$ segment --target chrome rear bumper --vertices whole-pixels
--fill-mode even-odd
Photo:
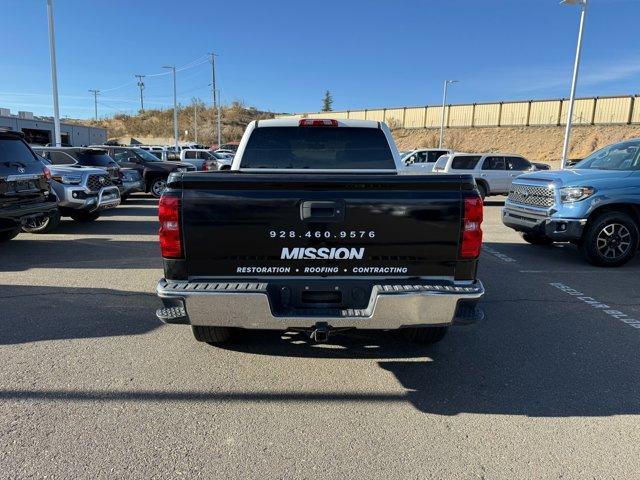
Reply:
[[[393,283],[377,284],[373,286],[367,308],[335,310],[331,315],[313,313],[311,308],[297,314],[274,315],[269,298],[267,283],[236,283],[169,281],[161,279],[157,287],[157,294],[163,301],[165,307],[157,311],[158,318],[167,323],[184,323],[194,325],[240,327],[238,328],[280,330],[290,328],[309,328],[319,322],[325,322],[332,328],[396,329],[405,327],[447,325],[452,324],[456,318],[459,306],[469,307],[484,296],[484,288],[481,282],[417,282],[410,285]]]

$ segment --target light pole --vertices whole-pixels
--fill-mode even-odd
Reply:
[[[173,115],[174,131],[175,151],[179,152],[178,122],[177,105],[177,100],[176,77],[176,66],[163,66],[163,68],[171,69],[173,74],[173,90],[174,104]]]
[[[218,111],[217,112],[217,136],[218,148],[220,148],[221,142],[220,119],[219,93],[220,92],[216,88],[215,57],[218,55],[211,51],[210,56],[212,67],[212,86],[213,102],[214,112]]]
[[[581,56],[584,26],[588,0],[562,0],[560,4],[571,5],[579,5],[581,8],[580,22],[574,67],[570,93],[569,105],[568,109],[567,120],[562,153],[561,164],[562,169],[566,168],[569,146],[570,137],[572,126],[573,114],[577,81],[579,70]]]
[[[94,95],[94,118],[97,122],[98,119],[97,104],[97,97],[100,92],[100,90],[94,89],[89,89],[88,91]]]
[[[140,91],[140,96],[141,112],[144,112],[143,93],[143,91],[145,87],[144,81],[145,75],[137,74],[134,76],[138,79],[137,86],[139,87]]]
[[[48,29],[49,31],[50,58],[51,68],[52,90],[53,102],[54,126],[54,141],[56,146],[61,147],[61,135],[59,109],[56,60],[55,35],[54,28],[53,5],[53,0],[47,0]]]
[[[458,80],[445,80],[444,85],[444,89],[442,107],[441,125],[440,130],[439,148],[443,147],[444,134],[445,114],[445,108],[447,96],[448,86],[454,83],[458,83]]]

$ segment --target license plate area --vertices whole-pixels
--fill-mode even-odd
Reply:
[[[302,303],[312,305],[317,304],[325,306],[326,305],[334,305],[342,303],[342,291],[303,291],[301,295],[301,299]]]
[[[38,190],[35,180],[21,180],[19,181],[12,182],[12,187],[13,192],[18,193],[24,193],[36,191]]]

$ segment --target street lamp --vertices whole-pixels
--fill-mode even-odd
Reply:
[[[444,132],[445,114],[445,108],[447,96],[448,86],[451,84],[458,83],[458,80],[445,80],[444,85],[444,89],[442,107],[441,125],[440,130],[439,148],[443,147]]]
[[[61,135],[59,109],[58,89],[57,80],[56,54],[54,24],[53,9],[53,0],[47,0],[47,7],[48,23],[49,37],[50,55],[53,103],[54,125],[54,142],[57,147],[61,147]]]
[[[173,113],[174,133],[175,151],[179,153],[179,142],[178,125],[177,102],[176,76],[176,66],[164,66],[161,68],[171,69],[173,76],[173,94],[174,104]]]
[[[581,7],[580,23],[577,44],[571,88],[566,128],[561,161],[561,167],[562,169],[566,168],[570,137],[572,125],[576,86],[580,63],[582,47],[583,33],[588,0],[563,0],[559,3],[566,5],[577,5]]]

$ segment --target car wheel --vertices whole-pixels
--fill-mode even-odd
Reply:
[[[478,183],[477,185],[478,191],[482,199],[484,200],[487,194],[487,189],[483,183]]]
[[[425,345],[437,343],[444,338],[448,330],[448,326],[441,326],[439,327],[423,327],[407,328],[402,330],[405,338],[413,342]]]
[[[553,240],[549,238],[542,235],[538,235],[530,233],[523,233],[522,238],[528,243],[534,245],[551,245],[554,243]]]
[[[94,221],[100,217],[100,211],[88,212],[83,211],[79,211],[70,214],[69,216],[74,220],[82,223],[86,223]]]
[[[207,343],[213,345],[227,343],[233,340],[237,339],[237,330],[229,327],[199,326],[192,326],[192,331],[194,336],[197,341]]]
[[[605,267],[615,267],[623,265],[633,258],[638,249],[639,235],[637,223],[627,214],[620,212],[610,212],[599,216],[589,224],[583,236],[580,248],[586,260],[593,265]]]
[[[166,188],[167,184],[167,179],[165,178],[158,178],[153,181],[153,182],[150,188],[150,192],[154,197],[159,198],[162,194]]]
[[[22,226],[22,231],[28,233],[39,234],[44,233],[48,233],[54,230],[60,225],[61,215],[59,211],[57,211],[50,216],[46,217],[42,217],[30,219],[26,224]]]
[[[19,229],[13,229],[15,230],[1,231],[0,234],[0,243],[8,241],[14,238],[19,234],[21,230]]]

